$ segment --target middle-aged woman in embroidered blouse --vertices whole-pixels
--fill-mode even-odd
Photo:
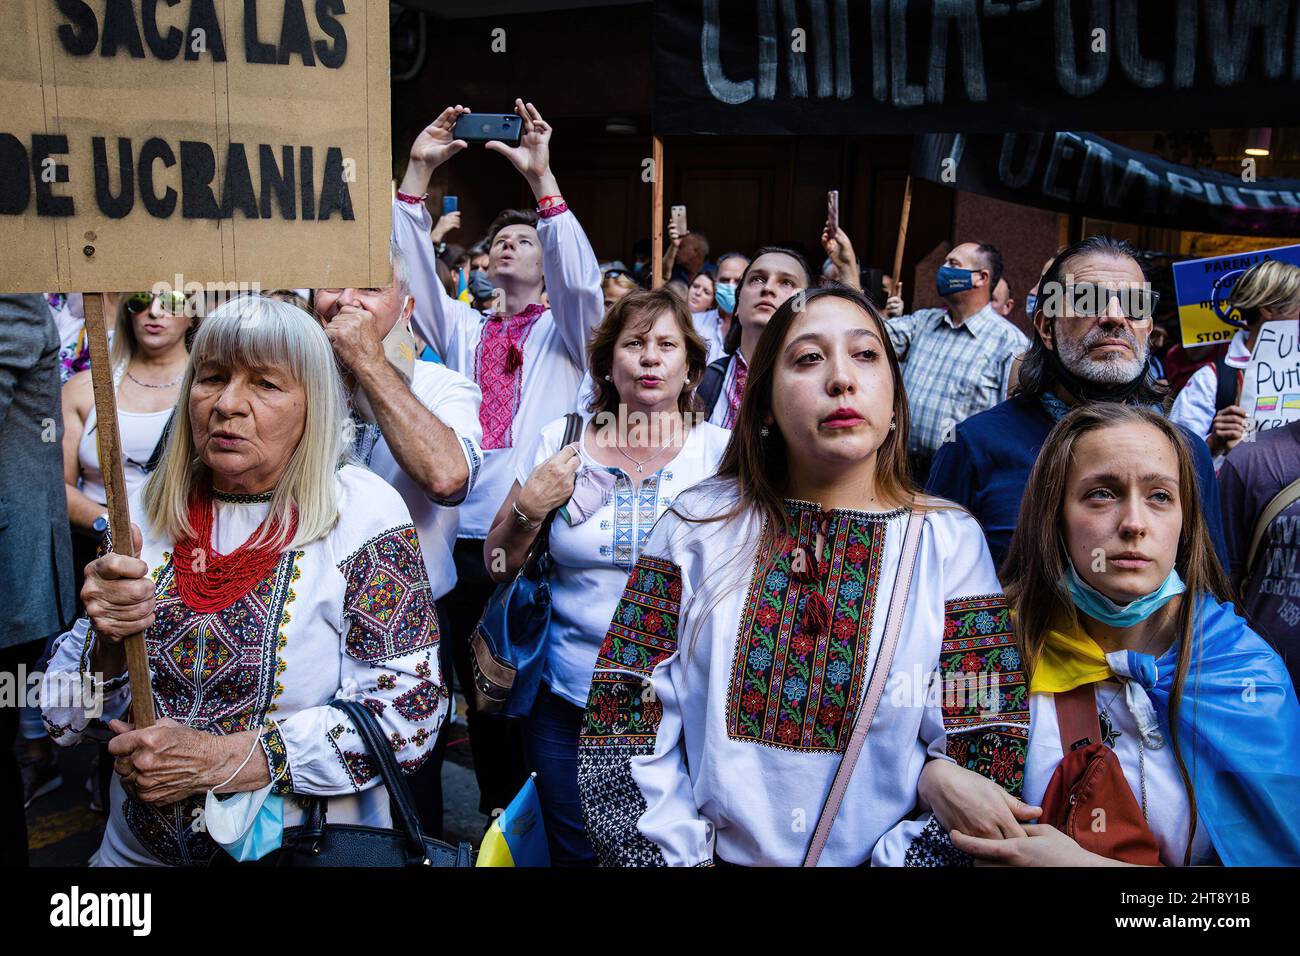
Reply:
[[[577,748],[580,728],[598,650],[627,578],[657,518],[684,490],[714,474],[729,434],[694,414],[694,388],[704,374],[706,351],[683,301],[667,290],[633,292],[616,302],[594,334],[589,363],[594,389],[579,442],[562,447],[566,421],[562,418],[545,427],[530,456],[518,464],[516,483],[500,509],[486,543],[486,560],[499,581],[514,573],[535,536],[540,519],[552,509],[563,506],[550,531],[552,614],[543,684],[525,730],[525,750],[530,770],[535,771],[554,864],[578,865],[596,862],[584,829],[577,787]],[[506,561],[493,560],[501,548]]]
[[[208,790],[226,793],[260,790],[273,782],[275,794],[328,796],[330,822],[388,826],[388,799],[350,718],[328,704],[336,695],[361,700],[376,715],[403,768],[413,770],[428,756],[447,707],[438,669],[437,620],[415,530],[401,496],[378,476],[345,462],[350,446],[345,397],[329,342],[313,318],[291,305],[259,297],[238,297],[204,321],[193,343],[175,422],[159,466],[133,503],[137,558],[109,553],[86,566],[86,618],[56,644],[49,673],[103,678],[103,712],[49,700],[43,710],[49,732],[61,745],[110,735],[109,750],[117,757],[108,828],[93,862],[102,865],[207,865],[224,854],[196,819]],[[136,731],[122,721],[130,702],[122,638],[144,631],[159,721]],[[286,799],[284,827],[301,823],[303,808]]]
[[[579,777],[588,831],[604,863],[630,865],[800,865],[850,735],[880,644],[910,508],[923,519],[918,557],[889,681],[819,863],[854,866],[871,860],[878,841],[913,811],[926,764],[946,755],[945,716],[925,687],[945,651],[970,658],[968,669],[997,671],[1000,652],[1012,644],[1006,607],[981,531],[967,513],[920,495],[906,475],[907,400],[880,313],[858,292],[833,286],[787,301],[772,316],[757,345],[737,424],[716,477],[679,496],[642,547],[597,659],[580,744]],[[1014,832],[1027,809],[986,779],[973,800],[986,818]],[[1000,699],[985,710],[1009,712],[1019,703]]]

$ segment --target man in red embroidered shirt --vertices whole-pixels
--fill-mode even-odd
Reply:
[[[459,510],[459,535],[455,555],[459,584],[440,606],[461,687],[472,686],[467,641],[494,586],[483,564],[483,540],[514,479],[514,450],[521,444],[526,454],[546,424],[573,410],[585,369],[587,342],[604,313],[599,263],[579,223],[565,203],[548,159],[552,130],[534,106],[517,99],[515,110],[523,122],[519,147],[492,140],[485,148],[505,158],[529,185],[537,201],[536,213],[508,209],[496,219],[490,231],[488,276],[497,291],[495,308],[482,313],[448,295],[438,279],[429,234],[433,222],[424,202],[432,172],[468,145],[452,135],[458,117],[470,111],[462,105],[446,108],[416,139],[393,209],[393,234],[411,266],[414,331],[441,355],[449,367],[469,377],[480,387],[484,458],[479,480]],[[470,711],[470,736],[483,813],[507,805],[525,778],[518,731],[501,721],[480,720]]]

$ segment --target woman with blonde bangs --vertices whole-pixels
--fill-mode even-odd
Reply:
[[[978,671],[995,671],[1012,642],[1005,604],[980,529],[966,513],[920,494],[906,475],[907,404],[894,354],[879,312],[858,292],[835,286],[786,302],[775,311],[758,341],[739,416],[716,476],[679,495],[641,548],[596,662],[579,748],[579,784],[591,842],[605,865],[846,865],[903,863],[928,853],[934,837],[908,822],[930,763],[947,763],[946,721],[995,745],[998,728],[974,709],[944,713],[925,685],[947,655]],[[1014,832],[1030,811],[983,777],[966,810],[990,828]],[[892,594],[899,598],[896,650],[882,651]],[[846,758],[858,720],[866,732],[860,757]],[[949,792],[937,785],[927,799],[947,812]],[[986,709],[994,713],[1015,711],[1013,701],[999,699]],[[819,819],[829,826],[827,839],[813,845]],[[877,669],[882,695],[867,692]],[[844,787],[831,787],[845,759]]]
[[[1146,408],[1103,403],[1075,408],[1050,433],[1030,478],[1002,578],[1016,618],[1017,644],[1030,680],[1030,734],[1022,795],[1044,807],[1044,821],[1017,838],[987,838],[954,828],[951,842],[976,859],[1014,865],[1109,865],[1138,862],[1167,864],[1300,865],[1300,707],[1280,657],[1237,615],[1203,520],[1188,441],[1178,427]],[[1070,798],[1089,799],[1065,754],[1092,745],[1102,764],[1115,759],[1123,775],[1115,774],[1118,797],[1108,799],[1108,827],[1074,827],[1078,842],[1058,829]]]
[[[57,676],[102,675],[102,715],[61,701],[47,703],[43,713],[51,735],[62,745],[106,737],[116,761],[108,829],[93,862],[102,865],[201,865],[259,858],[278,849],[283,829],[303,822],[304,810],[290,795],[328,796],[330,822],[388,826],[388,800],[350,717],[328,704],[335,696],[362,700],[377,718],[405,770],[417,768],[429,752],[447,707],[437,663],[437,622],[423,560],[407,508],[398,493],[373,473],[347,463],[352,432],[330,342],[313,318],[288,303],[252,296],[235,299],[206,318],[194,341],[175,421],[160,464],[133,505],[135,557],[108,553],[86,567],[86,616],[56,644],[49,671]],[[159,722],[139,731],[123,721],[130,702],[122,639],[143,631]],[[213,794],[252,793],[251,814],[218,842],[196,819],[229,803],[205,798]]]

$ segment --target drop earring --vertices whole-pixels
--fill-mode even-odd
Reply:
[[[891,419],[891,422],[889,428],[890,432],[896,431],[896,419]]]
[[[763,425],[760,430],[760,435],[763,439],[769,437],[770,431],[768,425]]]

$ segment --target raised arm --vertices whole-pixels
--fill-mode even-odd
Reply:
[[[543,268],[552,314],[570,357],[579,368],[585,368],[587,343],[605,313],[599,263],[589,242],[575,216],[562,201],[558,184],[549,164],[549,142],[553,131],[533,105],[517,99],[515,110],[524,123],[519,147],[509,147],[498,141],[487,142],[486,148],[505,156],[528,183],[537,201],[541,217],[538,232],[543,252]]]
[[[408,202],[396,198],[393,204],[393,239],[407,261],[411,292],[416,304],[410,320],[416,334],[433,347],[449,366],[469,375],[457,347],[464,330],[476,329],[483,317],[470,306],[449,296],[437,276],[435,248],[430,237],[433,222],[424,202]],[[407,169],[399,189],[406,196],[423,197],[427,192],[432,173],[443,163],[468,145],[462,140],[453,140],[452,134],[457,118],[469,109],[458,105],[444,110],[435,121],[423,130],[412,145]]]

